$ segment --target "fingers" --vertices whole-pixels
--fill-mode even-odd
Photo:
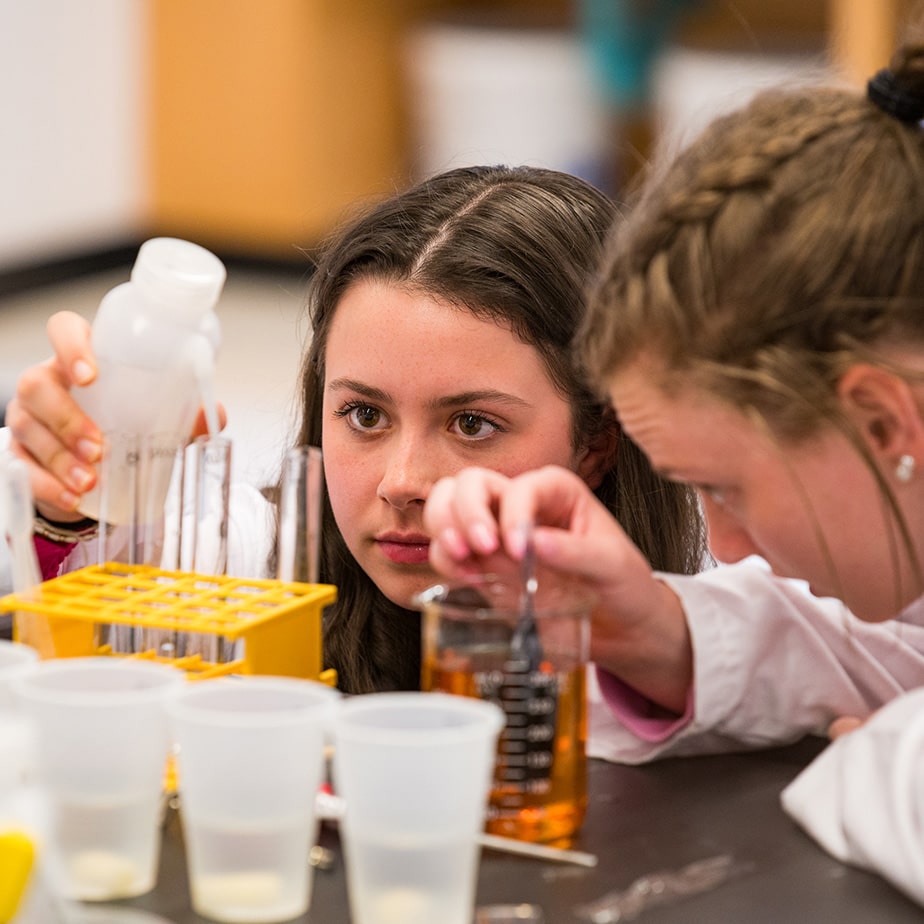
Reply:
[[[509,480],[499,473],[479,468],[469,468],[453,476],[440,479],[431,489],[423,513],[424,527],[450,562],[459,562],[471,555],[488,555],[498,550],[500,542],[495,511],[498,498]]]
[[[547,466],[523,474],[509,481],[503,496],[498,500],[497,511],[499,529],[504,548],[517,560],[521,559],[525,549],[526,527],[531,524],[535,526],[534,534],[537,550],[542,558],[542,548],[551,530],[573,533],[583,531],[586,522],[585,505],[594,499],[589,487],[576,473],[558,466]]]
[[[74,385],[83,386],[90,384],[96,378],[97,368],[90,341],[91,337],[91,326],[82,316],[70,311],[61,311],[51,316],[46,325],[46,331],[55,354],[55,359],[64,384],[68,386]]]
[[[594,499],[590,489],[577,475],[562,468],[550,466],[511,478],[486,469],[470,468],[437,482],[431,490],[424,509],[424,526],[431,537],[430,558],[434,566],[445,573],[455,574],[468,569],[473,558],[481,559],[503,552],[516,561],[522,558],[525,542],[525,525],[539,523],[567,530],[583,524],[582,504]]]
[[[855,730],[864,724],[864,720],[857,717],[849,716],[844,716],[834,720],[830,725],[828,729],[828,736],[832,741]]]
[[[61,436],[30,412],[17,396],[7,407],[6,420],[12,435],[10,446],[12,452],[27,463],[34,498],[37,504],[52,507],[52,511],[43,511],[54,518],[54,510],[69,512],[75,510],[81,495],[95,484],[96,475],[93,463],[100,455],[100,444],[89,438],[71,435],[67,438],[76,442],[74,451],[67,447]],[[65,430],[71,426],[65,423]]]
[[[47,322],[47,332],[55,352],[53,358],[24,370],[17,383],[15,416],[12,426],[14,437],[20,440],[27,451],[35,450],[34,455],[40,463],[48,462],[52,452],[47,444],[43,452],[33,421],[46,431],[83,463],[92,464],[99,459],[101,440],[98,428],[84,413],[70,393],[71,386],[89,384],[96,376],[96,368],[90,344],[90,324],[74,312],[55,313]],[[39,440],[34,448],[29,443],[30,435]]]
[[[24,371],[17,382],[16,394],[6,409],[6,421],[12,434],[11,451],[28,464],[33,494],[37,505],[49,517],[58,512],[72,513],[79,502],[80,496],[92,487],[96,480],[95,464],[101,456],[102,444],[101,434],[95,424],[82,410],[69,391],[74,384],[85,384],[95,378],[96,370],[90,345],[90,327],[84,318],[72,312],[59,312],[48,320],[47,331],[56,353],[53,357]]]
[[[98,459],[101,436],[94,422],[88,418],[71,394],[66,381],[61,378],[56,358],[29,368],[23,372],[17,383],[16,395],[11,403],[12,417],[9,423],[15,437],[25,442],[34,431],[34,423],[39,425],[65,447],[90,464]],[[45,461],[39,452],[38,459]]]

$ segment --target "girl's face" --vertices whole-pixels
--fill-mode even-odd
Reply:
[[[549,463],[579,470],[587,455],[572,451],[570,406],[554,388],[539,353],[496,324],[426,294],[375,280],[361,280],[346,291],[336,309],[326,344],[322,440],[325,475],[334,516],[351,553],[383,593],[396,604],[409,606],[412,596],[438,579],[428,564],[428,539],[422,528],[422,511],[433,482],[473,464],[511,475]]]
[[[618,373],[609,383],[609,394],[625,431],[645,452],[656,471],[670,479],[690,483],[699,489],[707,518],[711,550],[719,561],[732,562],[754,554],[763,557],[778,575],[806,579],[815,595],[839,597],[859,618],[876,622],[892,617],[918,594],[893,521],[886,524],[884,502],[873,474],[845,436],[831,428],[810,441],[784,445],[742,413],[701,389],[687,388],[677,395],[668,395],[657,386],[657,371],[641,362]],[[897,578],[894,560],[896,553],[902,561]]]

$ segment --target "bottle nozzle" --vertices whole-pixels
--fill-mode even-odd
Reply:
[[[214,355],[212,346],[208,338],[203,335],[197,335],[188,340],[186,347],[199,390],[200,398],[205,415],[209,435],[213,436],[218,434],[220,430],[220,422],[214,390]]]

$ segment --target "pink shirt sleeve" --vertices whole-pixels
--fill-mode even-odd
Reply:
[[[641,740],[651,743],[660,743],[690,723],[693,716],[693,688],[688,691],[684,713],[676,717],[663,715],[664,710],[613,675],[598,666],[596,670],[600,690],[607,705],[622,725]]]
[[[76,545],[76,543],[58,543],[41,536],[35,535],[33,539],[42,579],[47,580],[58,576],[62,564]]]

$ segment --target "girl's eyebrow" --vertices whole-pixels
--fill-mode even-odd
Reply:
[[[448,395],[435,400],[430,404],[436,408],[442,408],[471,405],[481,402],[487,402],[525,408],[533,406],[527,401],[515,395],[491,389],[483,389],[464,392],[452,395]]]
[[[328,384],[327,389],[330,393],[343,390],[353,391],[371,400],[384,403],[390,400],[389,394],[381,389],[367,385],[357,380],[345,377],[333,380]]]
[[[488,402],[516,407],[528,408],[532,406],[529,402],[515,395],[493,389],[469,390],[468,391],[440,397],[431,401],[430,406],[436,409],[442,409],[476,404],[480,402]],[[372,401],[385,404],[393,400],[391,395],[384,390],[347,377],[342,377],[331,381],[326,388],[330,392],[346,390],[354,392]]]

